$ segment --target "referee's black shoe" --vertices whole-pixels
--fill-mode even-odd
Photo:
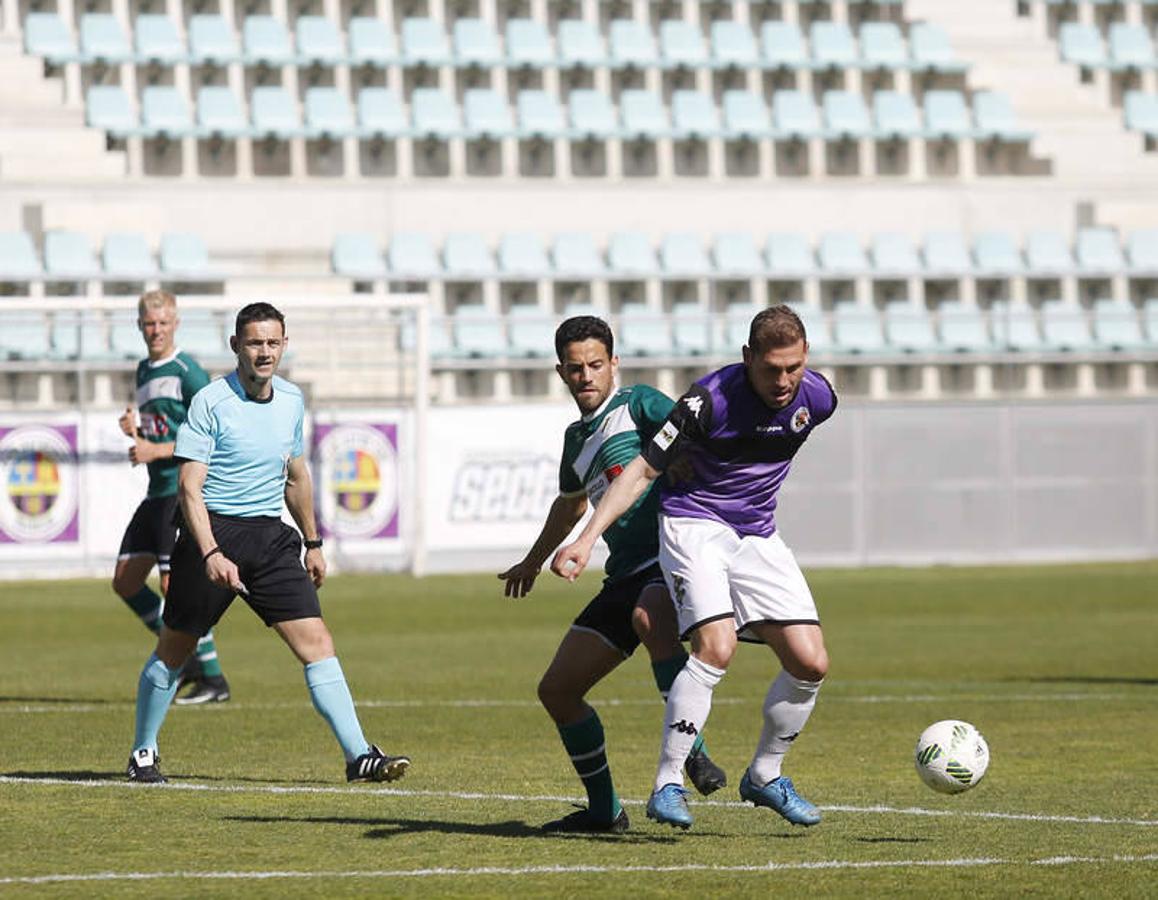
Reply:
[[[692,784],[701,795],[706,796],[727,785],[726,773],[711,760],[703,750],[699,749],[687,757],[684,768]]]
[[[231,695],[228,684],[223,676],[203,676],[192,683],[189,691],[174,701],[178,705],[197,705],[209,703],[219,703],[228,701]]]
[[[387,756],[375,745],[370,745],[369,751],[346,764],[346,776],[348,782],[387,782],[397,780],[404,775],[410,764],[410,759],[405,756]]]
[[[159,768],[159,757],[154,749],[142,748],[133,752],[130,757],[127,769],[127,776],[130,781],[149,784],[165,783],[166,779],[162,774]]]

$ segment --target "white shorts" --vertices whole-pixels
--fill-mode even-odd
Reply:
[[[750,625],[763,623],[790,624],[819,624],[816,606],[807,583],[791,551],[776,532],[769,537],[739,536],[729,527],[714,520],[660,515],[660,563],[676,607],[681,638],[685,638],[694,628],[711,621],[734,616],[738,637],[742,640],[761,642],[750,630]]]

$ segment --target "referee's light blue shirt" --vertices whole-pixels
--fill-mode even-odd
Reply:
[[[210,511],[229,516],[281,516],[289,461],[303,454],[304,401],[300,390],[293,384],[274,375],[272,396],[264,402],[247,397],[235,371],[213,381],[194,396],[185,421],[178,431],[174,455],[178,458],[207,464],[208,472],[203,489],[204,502]]]

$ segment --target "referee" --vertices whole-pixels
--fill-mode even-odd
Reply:
[[[180,460],[179,499],[183,522],[172,556],[170,582],[158,644],[139,676],[135,737],[127,772],[130,781],[153,783],[166,781],[159,768],[156,738],[178,686],[181,670],[200,638],[214,626],[238,594],[285,641],[305,667],[305,677],[314,706],[331,727],[345,755],[347,781],[392,781],[402,776],[411,762],[404,756],[388,756],[365,740],[329,631],[322,619],[317,591],[327,570],[314,518],[311,480],[303,455],[304,402],[299,388],[274,374],[287,344],[284,316],[269,303],[253,303],[239,311],[230,347],[237,356],[237,369],[197,392],[177,436],[174,456]],[[300,535],[281,521],[283,499],[305,538],[304,568]]]

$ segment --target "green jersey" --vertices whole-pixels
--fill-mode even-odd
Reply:
[[[645,385],[618,389],[594,412],[571,424],[566,430],[560,469],[560,492],[566,496],[584,492],[592,504],[597,506],[609,485],[640,452],[642,446],[653,438],[673,409],[674,402],[661,392]],[[638,571],[655,561],[658,555],[658,521],[659,491],[653,483],[633,507],[608,528],[603,537],[611,551],[605,568],[608,581],[614,581]]]
[[[140,360],[136,373],[136,400],[139,411],[141,436],[154,443],[174,443],[180,425],[185,421],[189,405],[194,395],[209,383],[210,377],[193,358],[184,352],[178,351],[171,356],[154,362],[147,359]],[[162,497],[177,494],[179,461],[169,458],[147,464],[149,474],[148,497]]]

